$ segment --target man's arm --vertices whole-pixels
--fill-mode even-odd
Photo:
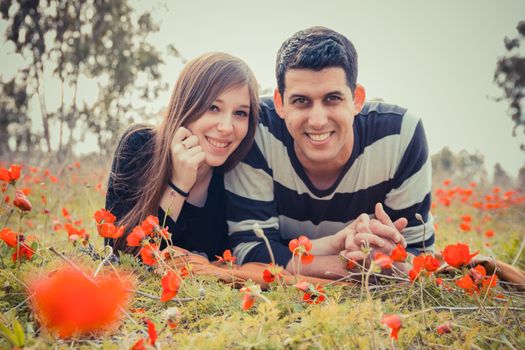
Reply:
[[[389,217],[395,220],[404,216],[408,221],[407,226],[402,232],[407,242],[407,250],[416,255],[423,251],[428,250],[432,251],[434,247],[434,234],[433,219],[430,213],[431,199],[431,160],[429,155],[427,141],[422,121],[414,116],[407,112],[403,118],[401,133],[400,160],[394,178],[394,184],[392,189],[386,196],[384,204],[385,210]],[[417,218],[421,215],[422,222]]]

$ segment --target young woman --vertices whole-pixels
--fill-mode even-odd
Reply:
[[[106,208],[117,217],[117,224],[127,226],[124,236],[111,243],[116,251],[135,252],[127,246],[126,238],[132,228],[139,224],[149,215],[157,215],[161,224],[167,212],[166,223],[174,245],[202,254],[212,259],[226,250],[227,227],[225,217],[223,173],[236,165],[247,152],[253,141],[258,115],[258,97],[257,84],[253,73],[242,60],[224,53],[208,53],[188,62],[181,72],[174,88],[168,108],[161,124],[157,126],[137,125],[130,128],[123,136],[117,148],[113,162],[106,199]]]

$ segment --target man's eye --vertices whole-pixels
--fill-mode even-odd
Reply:
[[[328,102],[333,102],[340,101],[342,100],[340,96],[334,95],[330,95],[332,96],[328,96],[327,99]]]
[[[294,105],[295,104],[302,105],[307,103],[307,99],[305,98],[297,98],[293,100]]]

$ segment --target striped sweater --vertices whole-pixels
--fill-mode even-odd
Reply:
[[[354,120],[354,144],[352,153],[336,182],[328,189],[322,190],[316,189],[308,178],[295,153],[292,139],[283,120],[277,116],[271,98],[263,98],[261,102],[261,119],[258,126],[253,146],[246,158],[233,170],[225,174],[225,184],[227,200],[226,213],[229,229],[229,243],[239,264],[252,261],[269,262],[270,258],[266,246],[252,231],[253,224],[258,223],[269,239],[277,263],[285,267],[292,255],[287,246],[289,240],[304,235],[313,239],[334,234],[349,224],[363,212],[373,216],[375,204],[380,201],[393,221],[401,217],[408,218],[408,227],[402,232],[408,244],[407,249],[416,254],[424,249],[432,251],[434,242],[433,221],[429,212],[431,203],[431,165],[425,133],[421,120],[403,108],[379,102],[367,103]],[[416,213],[422,214],[424,225],[414,217]]]

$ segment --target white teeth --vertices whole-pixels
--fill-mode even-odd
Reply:
[[[331,134],[331,132],[327,132],[327,133],[318,134],[314,134],[308,133],[308,137],[315,141],[323,141],[327,139]]]
[[[212,145],[219,148],[225,148],[229,144],[228,142],[224,143],[218,142],[209,138],[207,138],[208,142]]]

